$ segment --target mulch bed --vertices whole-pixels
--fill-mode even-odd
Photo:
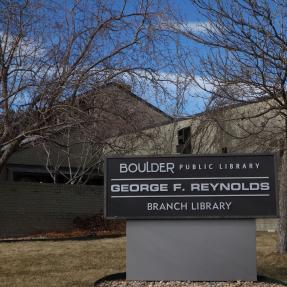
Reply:
[[[21,236],[10,238],[6,238],[0,239],[0,241],[12,241],[39,240],[58,240],[65,239],[92,238],[98,238],[113,237],[124,236],[126,233],[126,222],[123,220],[108,220],[104,218],[103,214],[98,214],[91,217],[86,217],[82,218],[80,217],[76,217],[73,222],[73,230],[67,231],[58,231],[44,232],[28,235],[30,236]]]

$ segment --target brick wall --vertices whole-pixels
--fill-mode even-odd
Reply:
[[[67,231],[73,229],[73,221],[77,216],[81,217],[92,216],[102,211],[104,206],[103,191],[103,186],[83,186],[44,184],[36,183],[16,183],[2,182],[0,186],[0,238],[4,238],[18,236],[23,236],[50,231]],[[277,219],[257,219],[257,230],[262,231],[276,231]]]
[[[1,182],[0,187],[0,238],[18,236],[22,236],[49,231],[64,231],[71,230],[73,226],[73,219],[78,216],[82,217],[95,215],[103,210],[103,187],[99,186],[84,186],[62,185],[31,183],[17,183]]]

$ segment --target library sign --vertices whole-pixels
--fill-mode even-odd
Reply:
[[[277,200],[274,154],[255,155],[232,155],[188,156],[128,157],[107,157],[105,163],[106,167],[105,178],[105,215],[109,218],[144,219],[169,218],[242,218],[273,217],[277,216]]]

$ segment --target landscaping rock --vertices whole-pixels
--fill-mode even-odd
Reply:
[[[248,282],[244,281],[228,282],[202,282],[180,281],[155,281],[157,282],[149,281],[136,281],[118,280],[110,281],[106,280],[94,285],[97,287],[211,287],[209,286],[218,287],[282,287],[283,285],[275,283],[259,282]]]

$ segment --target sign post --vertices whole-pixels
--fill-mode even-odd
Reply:
[[[262,217],[277,217],[277,200],[274,155],[270,154],[261,155],[231,155],[136,157],[107,157],[106,161],[105,198],[105,215],[109,218],[127,218],[127,278],[135,280],[201,280],[205,281],[248,280],[256,280],[256,231],[255,218]]]

